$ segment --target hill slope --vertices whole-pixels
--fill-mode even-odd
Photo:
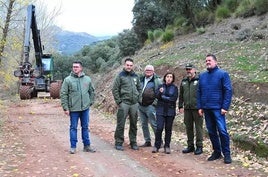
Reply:
[[[194,33],[185,35],[177,36],[175,40],[166,44],[158,43],[147,45],[140,50],[133,57],[136,66],[135,71],[141,73],[146,64],[154,64],[157,75],[163,76],[168,71],[174,71],[176,78],[176,84],[179,84],[185,73],[184,65],[189,62],[195,64],[200,72],[205,71],[205,54],[212,53],[218,57],[218,63],[220,67],[226,70],[230,73],[232,79],[234,90],[233,102],[228,117],[228,125],[235,151],[236,147],[240,147],[246,151],[242,151],[234,152],[234,156],[237,153],[242,154],[241,159],[242,163],[244,158],[251,157],[251,161],[244,164],[257,165],[268,167],[268,163],[264,163],[262,159],[255,158],[255,155],[248,152],[253,152],[260,157],[268,158],[268,70],[267,62],[268,54],[267,50],[268,44],[268,14],[263,16],[247,18],[248,19],[231,18],[206,28],[206,32],[203,34]],[[113,68],[110,72],[95,77],[97,94],[97,105],[100,109],[111,113],[115,113],[117,109],[111,91],[112,84],[116,74],[123,69],[121,65],[119,68]],[[180,135],[185,133],[182,115],[177,116],[175,129],[181,131]],[[185,143],[185,138],[179,138],[182,144]]]
[[[205,64],[204,62],[206,53],[214,53],[218,58],[218,63],[220,67],[230,72],[233,81],[235,96],[239,97],[243,97],[254,102],[260,102],[268,104],[267,95],[268,97],[268,73],[267,69],[268,45],[268,14],[264,15],[266,16],[247,18],[248,19],[231,18],[217,24],[210,26],[206,29],[206,33],[202,34],[193,33],[191,34],[179,36],[173,41],[165,44],[160,43],[147,45],[139,51],[133,57],[136,66],[135,70],[141,73],[146,64],[153,64],[155,67],[156,73],[163,76],[167,70],[174,71],[176,76],[176,82],[178,85],[185,73],[184,68],[185,63],[192,63],[196,65],[199,73],[205,70]],[[111,97],[110,89],[114,76],[123,68],[120,66],[98,78],[96,78],[97,82],[97,91],[101,93],[100,95]],[[253,39],[258,33],[265,37],[261,39]],[[106,107],[113,105],[113,101],[110,101]],[[233,26],[241,26],[238,30]],[[246,37],[243,40],[241,36]],[[106,84],[106,88],[102,86]]]
[[[54,47],[62,54],[65,55],[71,55],[81,50],[85,45],[89,45],[102,40],[109,39],[110,37],[111,36],[96,37],[84,32],[79,32],[81,33],[67,31],[61,30],[55,37],[58,42],[57,41],[57,46]]]

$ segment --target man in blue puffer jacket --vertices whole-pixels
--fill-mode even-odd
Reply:
[[[197,106],[200,116],[205,115],[205,119],[206,125],[210,139],[211,140],[214,152],[212,154],[208,159],[208,161],[211,161],[222,158],[221,154],[222,152],[224,156],[224,163],[228,164],[232,162],[230,148],[230,139],[229,135],[227,131],[225,115],[230,106],[232,97],[232,87],[230,77],[228,73],[217,66],[217,60],[216,56],[212,54],[208,54],[206,57],[206,61],[207,71],[200,74],[199,81],[198,93],[197,98]]]

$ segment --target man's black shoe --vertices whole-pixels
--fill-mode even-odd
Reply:
[[[195,148],[194,150],[194,147],[188,147],[184,149],[183,148],[182,153],[187,153],[194,152]]]
[[[212,161],[222,158],[221,153],[213,152],[211,156],[206,160],[211,161]]]
[[[224,163],[227,164],[233,163],[232,162],[232,160],[230,155],[226,155],[225,157],[224,155]]]
[[[151,147],[151,142],[145,142],[144,144],[139,147]]]
[[[117,150],[123,151],[124,149],[122,145],[116,145],[115,148]]]
[[[170,148],[169,147],[165,147],[164,150],[164,151],[166,154],[170,154],[171,152]]]
[[[131,149],[135,150],[139,150],[139,149],[137,145],[133,145],[132,144]]]
[[[155,153],[159,152],[159,149],[155,147],[153,147],[152,153]]]
[[[83,151],[86,152],[92,152],[93,153],[97,151],[94,149],[89,145],[86,146],[85,145]]]
[[[202,147],[197,147],[195,151],[194,152],[195,155],[199,155],[203,153]]]

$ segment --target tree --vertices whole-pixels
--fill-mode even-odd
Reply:
[[[64,56],[57,54],[55,54],[54,57],[54,79],[57,80],[62,80],[70,74],[72,68],[70,67],[72,67],[72,63],[75,59],[71,57]]]
[[[173,20],[172,21],[170,20],[170,22],[173,22],[174,19],[177,17],[181,16],[187,19],[189,23],[190,24],[194,27],[192,28],[196,28],[196,18],[195,14],[196,14],[206,7],[206,3],[210,2],[207,0],[182,0],[178,1],[174,0],[155,0],[160,4],[161,8],[162,8],[169,12],[169,18]]]
[[[15,44],[16,46],[23,45],[23,28],[25,22],[26,12],[26,8],[28,4],[32,2],[32,0],[26,2],[15,0],[4,0],[0,2],[1,13],[0,14],[3,19],[5,19],[1,24],[0,20],[0,27],[2,31],[0,45],[0,65],[4,56],[4,53],[7,47],[12,45],[13,41],[15,41],[19,44]],[[50,12],[48,12],[47,7],[43,1],[38,1],[40,5],[37,5],[38,10],[37,11],[37,18],[38,26],[41,32],[42,43],[52,44],[55,40],[53,35],[57,32],[56,29],[57,29],[54,24],[55,18],[59,15],[60,11],[60,7],[54,9]],[[16,61],[19,63],[21,61],[21,57],[15,57],[20,59]],[[12,40],[7,38],[8,36],[12,37]],[[52,45],[47,45],[52,49]]]
[[[37,10],[36,11],[36,16],[37,20],[41,35],[42,43],[44,45],[46,53],[50,53],[54,52],[54,46],[56,45],[55,34],[59,32],[60,29],[55,25],[55,21],[57,17],[61,14],[61,4],[58,6],[49,11],[47,7],[46,2],[45,0],[39,0],[37,4],[36,5]]]
[[[217,6],[221,4],[222,0],[209,0],[208,3],[208,7],[213,10],[216,10]]]
[[[147,32],[151,30],[154,30],[159,28],[164,29],[168,22],[167,15],[166,11],[163,11],[163,8],[162,8],[157,4],[155,0],[136,0],[132,12],[133,10],[133,20],[132,22],[134,31],[136,34],[138,38],[139,42],[143,44],[147,38]]]
[[[99,42],[94,45],[86,46],[76,55],[76,58],[82,61],[84,62],[82,63],[88,63],[84,66],[88,66],[86,67],[91,70],[91,72],[95,73],[99,72],[100,68],[106,66],[110,66],[117,62],[120,59],[119,52],[118,44],[116,39],[112,38],[104,41]]]
[[[138,40],[137,36],[134,32],[133,30],[123,30],[123,32],[119,33],[118,37],[117,38],[118,44],[120,51],[121,56],[123,57],[127,56],[134,55],[136,50],[140,49],[141,46]]]
[[[2,61],[5,47],[8,34],[9,30],[9,28],[11,20],[13,9],[15,1],[16,0],[10,0],[7,7],[7,12],[6,17],[4,22],[4,26],[2,28],[2,35],[0,43],[0,67],[2,62]]]

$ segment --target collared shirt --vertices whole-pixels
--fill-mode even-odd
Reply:
[[[142,91],[143,94],[144,89],[145,89],[147,84],[153,77],[153,75],[149,77],[147,78],[148,77],[144,77],[144,83]]]

